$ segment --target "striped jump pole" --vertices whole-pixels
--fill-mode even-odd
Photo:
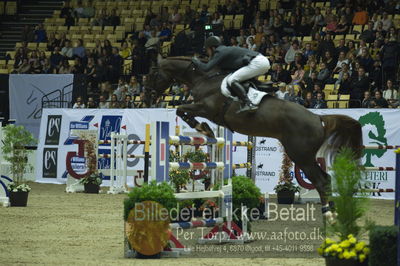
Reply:
[[[252,168],[252,163],[248,162],[248,163],[232,164],[232,168],[234,169],[247,168]]]
[[[221,217],[219,218],[202,220],[187,222],[183,222],[171,223],[170,225],[170,229],[187,229],[201,227],[213,227],[220,224],[224,223],[224,219]]]
[[[365,149],[374,150],[378,149],[379,150],[398,149],[400,148],[400,145],[366,145],[362,147]]]
[[[223,144],[225,143],[225,139],[223,138],[216,138],[200,137],[180,136],[169,136],[169,143],[172,144],[179,144],[196,145],[200,145],[219,144]]]
[[[362,189],[358,190],[361,192],[372,193],[391,193],[395,192],[395,189],[372,189],[364,188],[366,189]]]
[[[224,162],[206,162],[202,163],[180,162],[170,162],[169,165],[170,168],[174,170],[180,169],[195,170],[215,169],[222,169],[225,167]]]
[[[364,170],[371,171],[375,170],[378,171],[396,171],[396,168],[392,167],[364,167]]]

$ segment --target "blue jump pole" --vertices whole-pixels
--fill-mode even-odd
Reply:
[[[395,190],[395,224],[399,230],[398,232],[397,239],[397,265],[400,266],[400,149],[398,149],[394,152],[396,152],[396,161]]]

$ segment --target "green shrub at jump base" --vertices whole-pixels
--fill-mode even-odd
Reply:
[[[395,226],[376,226],[371,229],[369,235],[370,241],[370,245],[369,266],[378,266],[382,265],[389,266],[395,266],[397,257],[397,242],[398,228]]]

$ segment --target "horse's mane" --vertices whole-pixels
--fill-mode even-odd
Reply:
[[[175,56],[171,57],[167,57],[163,59],[170,60],[177,60],[190,62],[192,61],[192,57],[186,56]],[[209,61],[203,58],[197,58],[201,61],[205,63]]]

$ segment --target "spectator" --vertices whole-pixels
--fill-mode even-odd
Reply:
[[[352,22],[355,25],[363,25],[367,24],[368,20],[368,14],[366,10],[363,10],[363,7],[359,5],[358,7],[357,5],[357,10],[354,15]]]
[[[389,105],[389,107],[394,108],[398,107],[399,106],[398,95],[398,90],[393,87],[393,83],[392,80],[388,79],[386,85],[387,83],[386,88],[383,92],[383,98],[386,99]]]
[[[314,83],[314,87],[312,92],[314,100],[315,99],[316,99],[318,93],[322,93],[324,98],[325,96],[325,95],[323,91],[322,90],[322,86],[324,85],[319,82],[315,82],[317,83]]]
[[[369,90],[369,87],[370,83],[368,77],[366,77],[364,68],[360,67],[358,70],[358,77],[354,78],[352,82],[352,85],[351,98],[353,101],[353,106],[349,106],[352,107],[359,107],[359,103],[357,106],[357,101],[361,101],[363,96],[364,92]]]
[[[223,25],[223,21],[219,13],[218,12],[214,12],[213,17],[211,23],[214,26],[212,27],[217,27],[221,25]]]
[[[71,73],[76,74],[83,74],[84,72],[84,67],[82,63],[80,58],[78,57],[77,56],[74,60],[74,64],[71,69]]]
[[[110,100],[109,108],[114,109],[119,108],[121,107],[116,94],[113,94],[111,97],[111,102]]]
[[[324,55],[323,61],[325,64],[327,68],[330,72],[333,72],[337,64],[337,62],[333,57],[330,51],[326,51]]]
[[[386,42],[382,48],[381,53],[382,68],[384,73],[386,74],[385,80],[390,79],[395,79],[396,72],[398,67],[399,61],[400,51],[399,53],[400,48],[398,43],[397,43],[395,38],[391,37],[390,39],[386,39]]]
[[[286,52],[285,59],[286,64],[289,64],[294,61],[294,60],[296,53],[301,53],[301,51],[299,47],[299,42],[296,40],[294,40],[289,50]]]
[[[60,14],[60,18],[63,18],[72,17],[73,13],[73,9],[70,6],[70,2],[68,1],[64,1],[64,5],[62,9],[61,10]]]
[[[83,45],[83,41],[82,39],[78,39],[77,42],[76,47],[73,48],[73,56],[75,57],[84,58],[86,53],[85,49]]]
[[[105,96],[104,95],[100,95],[99,98],[99,103],[98,108],[103,109],[108,109],[109,107],[109,102],[106,102]]]
[[[372,97],[371,99],[370,93],[369,91],[365,91],[364,93],[364,97],[361,104],[361,108],[372,108],[373,106]]]
[[[370,49],[370,54],[372,59],[375,60],[379,60],[379,56],[381,51],[381,47],[380,42],[379,40],[375,40],[373,43],[373,45]]]
[[[372,106],[373,104],[374,108],[388,108],[388,104],[387,100],[383,98],[381,92],[378,90],[376,90],[375,93],[375,97],[372,101]]]
[[[126,95],[124,99],[124,101],[122,105],[122,108],[133,108],[135,107],[132,101],[132,99],[131,95]]]
[[[76,100],[72,108],[75,109],[85,108],[85,105],[83,101],[81,96],[78,96],[76,99]]]
[[[86,6],[84,6],[82,13],[82,17],[85,18],[93,18],[95,15],[95,9],[94,9],[92,0],[89,0],[85,2]]]
[[[35,40],[35,36],[34,32],[29,25],[25,25],[23,31],[22,29],[21,37],[21,41],[26,42],[33,42]]]
[[[160,41],[164,42],[165,41],[169,41],[171,39],[172,33],[172,32],[167,23],[163,23],[161,32],[160,33],[158,36],[160,40]]]
[[[89,96],[88,101],[86,105],[86,108],[93,109],[97,108],[97,106],[93,98],[94,97],[90,97]]]
[[[122,44],[122,47],[119,53],[120,55],[123,59],[129,59],[131,56],[131,49],[129,47],[127,42],[125,40]]]
[[[368,48],[363,48],[362,51],[361,56],[357,57],[358,61],[363,68],[364,68],[367,73],[371,73],[371,72],[373,69],[374,62],[372,58],[370,56],[368,50]]]
[[[343,76],[341,78],[339,83],[336,84],[339,84],[338,94],[341,95],[350,95],[351,93],[351,87],[352,85],[350,76],[348,72],[341,72]]]
[[[379,61],[374,61],[374,67],[372,71],[369,76],[370,80],[372,81],[371,86],[374,89],[382,90],[382,73],[381,66]]]
[[[128,86],[128,94],[132,95],[133,96],[139,96],[142,91],[142,87],[140,83],[138,82],[136,77],[135,76],[131,76]],[[144,80],[146,76],[143,76]]]
[[[346,16],[342,15],[340,18],[339,23],[337,25],[335,32],[337,34],[348,34],[350,26],[346,19]]]
[[[289,71],[283,69],[281,64],[277,64],[276,69],[276,71],[273,71],[271,78],[272,81],[275,82],[283,82],[287,84],[291,82],[292,79],[291,78]]]
[[[35,27],[34,35],[35,33],[35,42],[39,43],[41,42],[45,42],[46,40],[46,32],[43,28],[43,24],[40,24]]]
[[[187,25],[191,23],[193,19],[194,15],[194,12],[189,5],[186,5],[185,7],[185,11],[183,15],[183,18],[182,23],[186,24]]]
[[[62,56],[69,58],[67,59],[72,59],[73,57],[73,48],[70,41],[68,39],[65,43],[65,48],[64,46],[61,50],[61,55],[64,55]]]
[[[108,18],[108,23],[106,23],[110,26],[114,26],[115,27],[120,25],[121,21],[120,22],[120,18],[116,13],[116,9],[112,9],[111,12],[110,16]]]
[[[95,67],[95,71],[93,75],[93,78],[94,76],[96,82],[99,83],[105,81],[107,78],[107,68],[104,64],[104,63],[103,59],[98,59],[97,64]]]
[[[148,25],[152,28],[160,27],[162,24],[161,19],[160,21],[160,16],[161,15],[157,14],[152,18],[151,19]]]
[[[30,57],[28,61],[29,64],[32,64],[33,62],[38,60],[38,56],[36,51],[32,51]]]
[[[296,62],[296,68],[293,75],[291,76],[292,80],[292,84],[299,84],[303,83],[303,79],[304,79],[305,72],[301,63],[300,62]]]
[[[51,66],[50,59],[48,58],[47,57],[42,65],[42,72],[45,74],[52,74],[53,72],[53,68]]]
[[[47,42],[47,50],[50,51],[54,51],[54,49],[55,47],[60,45],[60,40],[56,39],[55,35],[56,34],[52,32],[51,34],[50,32]]]
[[[313,49],[312,51],[311,43],[306,43],[305,46],[305,48],[303,52],[303,56],[305,57],[305,60],[308,60],[310,56],[311,56],[315,55],[315,51]]]
[[[325,100],[323,98],[323,93],[319,92],[318,92],[316,97],[316,101],[315,99],[314,104],[312,108],[317,109],[325,109],[327,108],[327,104]]]
[[[22,62],[16,70],[18,74],[27,74],[31,72],[31,65],[29,63],[27,58],[24,58],[22,61]]]
[[[82,1],[80,0],[77,3],[77,7],[75,8],[73,12],[74,16],[74,17],[78,18],[82,18],[84,17],[83,13],[84,15],[84,8],[82,4]]]
[[[52,69],[56,70],[57,68],[57,71],[64,57],[60,53],[60,49],[59,47],[55,47],[53,52],[50,57],[50,61]]]
[[[31,74],[38,74],[42,73],[42,68],[43,70],[42,64],[41,64],[39,59],[34,60],[31,64],[30,62],[31,66]]]
[[[104,39],[102,50],[102,54],[104,54],[103,52],[105,51],[105,55],[109,56],[110,55],[112,54],[112,47],[111,43],[107,38],[105,41]]]
[[[156,35],[156,32],[153,30],[151,33],[151,38],[148,39],[145,45],[146,50],[148,57],[153,65],[156,65],[157,63],[157,57],[159,48],[160,40]]]
[[[309,36],[311,33],[311,28],[310,23],[309,25],[306,17],[303,17],[300,24],[296,29],[297,34],[300,34],[297,36]]]
[[[380,20],[382,24],[382,27],[384,31],[389,31],[389,29],[393,26],[393,22],[389,17],[387,12],[383,12],[383,15],[381,20]]]
[[[57,74],[70,74],[72,69],[71,68],[71,67],[68,60],[64,59],[62,62],[60,67]]]
[[[319,59],[324,57],[326,52],[329,51],[331,55],[334,55],[336,50],[334,42],[333,42],[331,34],[327,33],[322,41],[320,41],[317,50],[317,58]]]
[[[327,82],[330,77],[331,73],[324,62],[320,63],[320,70],[317,76],[317,79],[324,84]]]
[[[247,39],[247,47],[249,50],[256,51],[257,47],[257,46],[254,41],[254,38],[251,36],[250,35]]]
[[[326,25],[325,22],[324,16],[321,13],[320,7],[319,9],[318,6],[315,10],[315,14],[313,15],[311,19],[312,25],[314,31],[318,31],[321,28]]]
[[[338,60],[336,65],[334,69],[333,68],[333,73],[337,73],[341,72],[342,69],[344,64],[348,67],[349,61],[346,57],[346,53],[343,51],[341,52],[340,52]]]
[[[188,104],[192,103],[194,99],[193,98],[192,93],[191,95],[191,90],[189,88],[186,84],[183,84],[183,92],[179,95],[179,99],[177,103],[173,104],[175,105],[179,105]]]
[[[329,23],[327,23],[326,30],[328,32],[332,34],[335,34],[336,30],[337,32],[338,24],[337,18],[336,16],[332,16],[332,17]]]
[[[374,25],[373,21],[370,21],[369,20],[367,29],[361,32],[360,39],[365,41],[367,43],[373,43],[375,38],[375,33],[374,28],[373,30]]]
[[[93,57],[89,57],[88,60],[88,62],[84,70],[84,73],[87,75],[89,82],[93,82],[95,79],[95,75],[94,77],[95,71],[95,65]]]
[[[314,101],[313,96],[311,92],[307,92],[306,95],[305,99],[304,104],[303,104],[305,108],[312,108],[314,105]]]
[[[69,39],[68,40],[65,32],[64,32],[60,34],[62,35],[61,36],[59,42],[59,47],[64,47],[66,46],[66,42],[70,40]]]
[[[304,101],[302,97],[298,94],[295,93],[294,88],[292,85],[288,85],[287,88],[288,94],[286,94],[285,99],[286,100],[302,105],[304,105]]]
[[[179,24],[181,22],[182,18],[180,14],[179,15],[178,7],[176,6],[174,6],[172,10],[172,12],[170,16],[169,17],[168,21],[173,25]]]
[[[284,100],[288,93],[286,90],[286,83],[282,82],[278,85],[279,90],[277,92],[276,90],[275,96],[279,99]]]
[[[116,94],[117,96],[118,101],[123,101],[126,95],[129,95],[128,90],[128,85],[126,83],[124,78],[122,77],[120,77],[118,81],[118,85],[116,90],[114,92],[115,96]]]

